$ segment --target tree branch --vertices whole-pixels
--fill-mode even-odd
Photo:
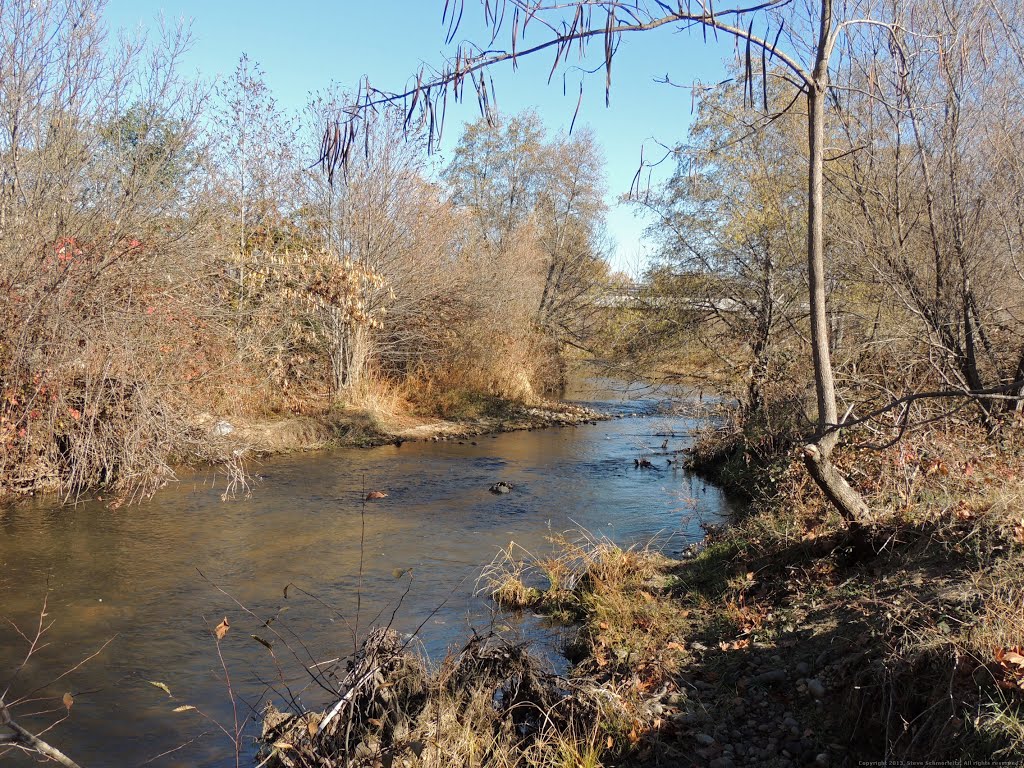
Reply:
[[[21,726],[11,717],[9,709],[4,702],[0,699],[0,727],[7,727],[13,733],[7,734],[0,734],[0,743],[24,748],[38,753],[67,768],[81,768],[77,763],[60,751],[39,738]]]
[[[950,398],[995,399],[1018,401],[1024,399],[1024,379],[985,389],[959,389],[941,390],[913,393],[894,400],[888,404],[862,417],[851,420],[845,420],[839,424],[829,425],[827,432],[837,432],[875,419],[884,414],[902,406],[918,400]],[[1006,394],[1015,390],[1019,394]]]

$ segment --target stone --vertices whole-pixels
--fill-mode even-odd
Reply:
[[[815,678],[807,680],[807,689],[815,699],[820,699],[824,698],[826,691],[825,687],[821,681]]]
[[[775,684],[783,682],[787,679],[787,674],[785,670],[781,669],[773,669],[759,674],[751,679],[751,683],[757,685],[766,685]]]
[[[793,757],[799,756],[804,750],[799,740],[788,740],[784,742],[784,749]]]

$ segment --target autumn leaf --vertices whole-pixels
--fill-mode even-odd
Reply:
[[[1007,679],[997,681],[998,686],[1008,689],[1020,689],[1024,688],[1024,649],[1019,646],[1010,648],[993,648],[993,658],[1002,668],[1004,675]]]
[[[223,640],[229,630],[230,626],[229,619],[225,616],[215,629],[214,633],[218,641]]]
[[[719,644],[720,649],[724,651],[730,651],[743,649],[749,647],[751,641],[747,638],[730,641],[721,641]]]
[[[150,684],[164,691],[168,696],[172,695],[170,690],[168,686],[163,682],[151,681],[146,681]]]
[[[1018,667],[1024,668],[1024,655],[1023,655],[1012,650],[1008,650],[1003,655],[1003,660],[1008,663]]]
[[[69,713],[74,703],[74,698],[70,692],[65,692],[62,698],[62,702]]]
[[[254,634],[250,636],[256,641],[265,647],[269,650],[273,651],[272,645],[270,642]]]
[[[178,713],[197,709],[191,705],[183,705],[174,708],[171,712]]]

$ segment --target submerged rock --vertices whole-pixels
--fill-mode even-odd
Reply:
[[[493,484],[489,489],[491,493],[498,494],[505,494],[509,493],[513,490],[513,486],[509,483],[505,481],[500,481],[500,482]]]

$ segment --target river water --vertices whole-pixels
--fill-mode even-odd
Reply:
[[[45,501],[0,507],[0,693],[23,657],[35,630],[46,599],[44,642],[11,684],[7,700],[40,699],[19,704],[14,712],[36,731],[64,715],[63,692],[73,693],[71,714],[45,736],[83,766],[234,766],[234,748],[217,724],[232,729],[233,713],[211,628],[227,615],[231,627],[221,646],[241,719],[249,718],[286,683],[308,706],[323,706],[325,694],[304,684],[303,666],[348,655],[374,619],[417,634],[433,660],[476,630],[526,634],[542,645],[548,641],[541,621],[493,614],[487,600],[474,596],[474,583],[483,565],[512,540],[537,554],[550,549],[549,534],[582,529],[628,545],[653,539],[671,554],[703,536],[699,523],[720,521],[731,509],[719,490],[655,457],[656,470],[634,468],[633,458],[658,451],[667,434],[670,451],[686,447],[693,421],[664,413],[664,403],[650,397],[631,398],[593,381],[569,396],[619,417],[592,425],[482,436],[459,442],[422,442],[368,449],[343,449],[270,458],[252,469],[263,476],[250,497],[222,501],[223,480],[199,472],[141,504],[112,511],[96,500],[71,508]],[[30,765],[27,757],[0,751],[0,765]],[[487,488],[501,479],[515,486],[511,494],[495,496]],[[389,498],[361,504],[367,490],[386,489]],[[241,764],[252,765],[251,722]],[[269,652],[252,634],[270,642],[280,670]],[[76,669],[78,663],[101,648],[101,652]],[[261,622],[278,615],[269,629]],[[189,704],[197,710],[172,711]]]

